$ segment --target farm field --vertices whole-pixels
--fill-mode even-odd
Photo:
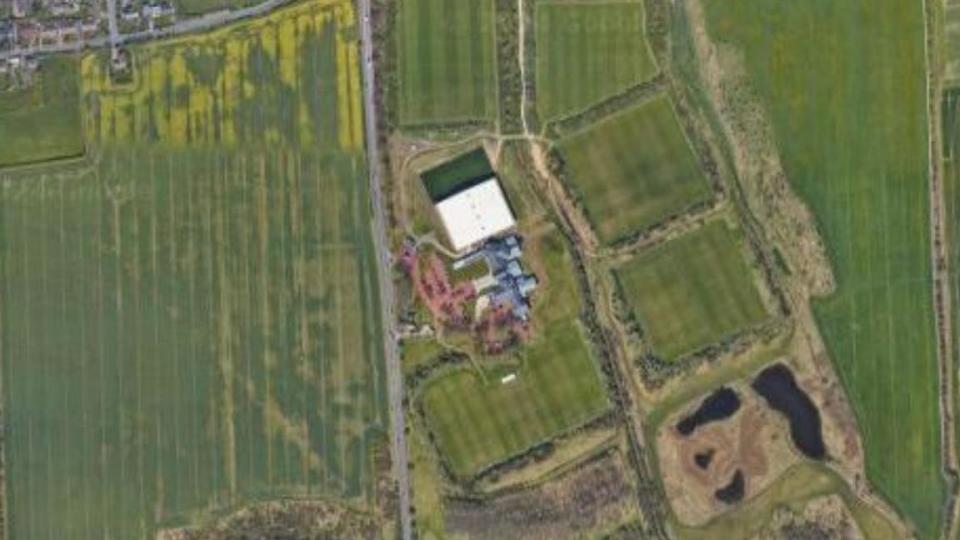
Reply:
[[[80,91],[78,81],[79,61],[74,57],[57,57],[42,61],[38,73],[39,81],[33,84],[29,88],[0,94],[0,166],[42,161],[81,155],[84,150],[81,127],[80,102]]]
[[[654,351],[661,359],[671,361],[721,340],[749,326],[760,323],[768,316],[751,276],[752,272],[745,260],[739,232],[733,231],[723,220],[714,220],[698,230],[644,252],[615,271],[627,300],[648,336]]]
[[[741,51],[746,75],[769,114],[787,177],[814,213],[833,263],[838,288],[832,296],[813,303],[817,319],[852,402],[865,443],[867,475],[872,482],[916,527],[920,538],[938,538],[946,486],[941,475],[937,366],[931,280],[923,11],[920,5],[889,0],[843,2],[815,1],[772,5],[754,0],[738,0],[721,4],[704,2],[709,36]],[[851,24],[863,30],[851,34]]]
[[[397,37],[399,89],[398,104],[399,120],[402,125],[444,124],[487,121],[497,113],[494,11],[493,0],[400,0],[397,21]]]
[[[355,23],[351,2],[307,3],[213,34],[135,49],[141,70],[134,86],[113,89],[104,75],[105,57],[89,56],[82,63],[84,130],[96,149],[88,161],[64,166],[0,174],[0,242],[5,433],[7,525],[12,538],[111,538],[149,538],[160,528],[197,522],[212,513],[263,499],[310,496],[347,500],[360,509],[375,505],[373,449],[383,444],[387,430],[378,303],[365,176],[355,42],[347,39]]]
[[[579,304],[576,285],[570,272],[571,261],[559,233],[553,231],[530,242],[528,249],[538,254],[543,264],[534,269],[548,284],[535,299],[533,320],[542,323],[533,342],[523,347],[519,356],[519,368],[479,369],[468,367],[458,368],[427,382],[420,397],[429,427],[436,436],[439,448],[454,472],[459,476],[468,477],[495,463],[521,452],[560,433],[576,427],[602,414],[609,406],[597,366],[576,317]],[[502,384],[500,377],[515,371],[518,376],[512,383]]]
[[[603,241],[613,242],[633,232],[650,226],[695,204],[709,199],[711,191],[673,111],[669,97],[662,95],[638,106],[628,109],[562,141],[559,146],[573,190],[581,197],[589,218]]]
[[[644,23],[644,4],[640,1],[611,0],[598,2],[537,2],[536,7],[536,43],[537,51],[536,70],[537,106],[540,117],[549,121],[581,111],[596,103],[623,91],[652,77],[658,70],[646,41]]]

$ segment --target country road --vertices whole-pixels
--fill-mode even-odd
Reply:
[[[364,112],[370,187],[375,231],[374,238],[378,259],[378,277],[380,284],[388,390],[389,412],[392,419],[392,460],[397,484],[401,540],[412,540],[412,528],[410,508],[410,493],[403,399],[403,382],[395,329],[393,282],[390,275],[391,259],[385,228],[386,219],[384,214],[377,130],[377,115],[375,95],[375,66],[373,60],[373,43],[370,0],[358,0],[361,32]]]

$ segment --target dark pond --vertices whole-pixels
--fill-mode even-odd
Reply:
[[[694,461],[698,467],[704,470],[708,468],[713,458],[715,453],[714,449],[710,448],[705,451],[696,453],[694,456]]]
[[[743,499],[744,493],[744,478],[741,470],[737,469],[729,483],[725,486],[715,491],[714,494],[715,498],[727,504],[733,504]]]
[[[740,406],[740,399],[734,390],[725,387],[721,387],[706,398],[694,412],[678,422],[676,428],[681,435],[688,436],[700,426],[710,422],[725,419],[737,411]]]
[[[798,386],[790,369],[782,364],[776,364],[760,372],[752,384],[753,389],[763,397],[772,408],[785,415],[789,421],[792,440],[799,450],[808,457],[819,460],[825,457],[826,451],[822,435],[819,411],[804,390]]]

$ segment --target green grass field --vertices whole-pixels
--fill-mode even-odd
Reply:
[[[646,43],[644,26],[644,7],[641,1],[614,0],[597,2],[539,2],[536,6],[536,65],[537,109],[543,120],[552,120],[581,111],[598,102],[652,77],[658,69]]]
[[[598,369],[576,317],[580,299],[571,272],[571,260],[561,237],[554,231],[536,240],[528,239],[528,252],[536,253],[542,263],[534,270],[546,277],[547,286],[535,300],[533,320],[539,325],[535,340],[523,348],[516,380],[508,384],[501,384],[500,378],[514,369],[481,371],[471,368],[461,368],[427,382],[421,397],[430,428],[436,435],[440,450],[455,473],[467,477],[485,468],[598,416],[609,407]]]
[[[763,321],[768,315],[765,310],[745,258],[739,232],[732,231],[723,220],[715,220],[696,231],[656,247],[642,254],[616,270],[617,277],[656,354],[663,359],[671,361],[715,343],[745,328]]]
[[[876,487],[917,526],[920,538],[936,538],[939,534],[945,490],[941,475],[937,360],[931,284],[923,5],[890,0],[837,2],[822,0],[774,4],[751,0],[705,4],[710,37],[737,47],[744,55],[746,74],[770,115],[785,171],[793,186],[813,210],[833,263],[838,286],[835,294],[814,304],[815,314],[853,404],[865,442],[867,475]]]
[[[359,87],[350,90],[357,62],[337,64],[338,55],[351,58],[342,35],[353,31],[352,5],[342,2],[328,8],[308,3],[217,34],[137,49],[144,77],[135,89],[121,91],[104,86],[102,56],[84,60],[85,124],[95,144],[91,162],[0,176],[0,249],[7,524],[12,538],[152,538],[158,527],[188,523],[216,511],[267,498],[313,496],[346,499],[362,508],[374,503],[373,447],[384,443],[387,430],[378,301],[362,148],[350,135],[340,145],[337,126],[352,125],[351,111],[359,106]],[[223,61],[205,74],[217,83],[178,83],[187,71],[170,68],[197,50],[223,52]],[[316,93],[318,80],[344,81],[345,95]],[[255,84],[261,99],[245,101],[240,96]],[[183,103],[164,102],[163,95],[182,96]],[[220,105],[214,115],[201,96]],[[212,139],[185,144],[185,135]],[[289,114],[293,130],[277,120]],[[228,131],[244,143],[227,143]],[[282,39],[291,27],[295,40]]]
[[[487,179],[494,173],[485,151],[482,147],[466,153],[427,171],[422,174],[422,179],[429,195],[433,201],[439,201],[463,189],[479,179]]]
[[[613,242],[633,232],[650,226],[697,203],[708,199],[712,195],[707,182],[675,116],[669,98],[664,95],[618,114],[562,141],[559,147],[573,188],[583,201],[588,215],[602,241]]]
[[[943,134],[942,149],[944,158],[943,167],[944,212],[946,223],[946,241],[949,270],[949,289],[951,297],[952,319],[954,335],[960,335],[960,285],[960,88],[944,92],[942,104],[942,124]],[[953,352],[955,365],[960,367],[960,348],[955,347]],[[955,443],[960,445],[960,428],[955,433],[958,439]]]
[[[78,59],[74,57],[65,56],[47,59],[42,62],[35,83],[28,88],[9,92],[0,92],[0,166],[22,163],[45,161],[61,158],[81,155],[84,150],[81,126]]]
[[[955,87],[960,85],[960,0],[946,0],[944,4],[945,23],[945,73],[944,82],[946,87]]]
[[[173,2],[177,9],[179,15],[197,15],[227,9],[237,9],[257,4],[257,0],[175,0]]]
[[[492,0],[400,0],[396,34],[398,54],[399,97],[398,102],[400,123],[406,125],[454,123],[469,121],[485,121],[495,116],[497,112],[494,24],[494,8]]]

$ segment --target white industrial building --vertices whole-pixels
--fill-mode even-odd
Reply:
[[[454,249],[459,252],[473,246],[494,235],[501,233],[514,227],[516,222],[503,191],[496,177],[491,178],[442,200],[436,204],[436,209]]]

